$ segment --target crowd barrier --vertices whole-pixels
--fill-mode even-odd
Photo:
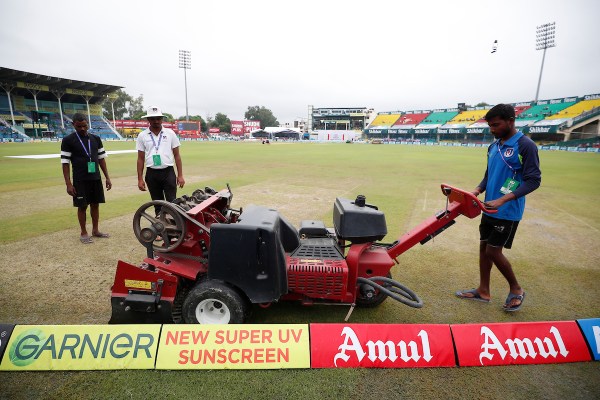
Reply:
[[[462,147],[487,147],[490,143],[470,143],[448,142],[437,142],[397,141],[388,141],[382,140],[379,144],[396,145],[431,146]],[[538,150],[553,151],[564,151],[584,153],[600,153],[600,147],[579,147],[552,145],[538,145]],[[326,141],[318,140],[303,140],[296,142],[303,143],[346,143],[342,140],[330,140]],[[32,139],[31,142],[59,142],[62,138],[45,138],[43,139]],[[17,142],[24,142],[24,139],[0,138],[0,143]],[[218,140],[186,138],[181,138],[180,141],[218,141]],[[136,139],[130,138],[122,139],[102,139],[106,142],[115,141],[133,141]],[[369,142],[361,140],[357,140],[352,142],[358,144],[369,144]]]
[[[152,370],[211,369],[402,368],[437,367],[461,367],[584,362],[600,360],[600,317],[573,321],[455,324],[347,324],[205,325],[166,324],[138,325],[26,325],[0,324],[0,371],[98,370],[139,369]]]

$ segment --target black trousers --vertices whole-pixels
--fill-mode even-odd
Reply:
[[[166,167],[168,168],[159,169],[147,168],[145,179],[146,184],[151,196],[152,200],[164,200],[171,202],[176,199],[177,185],[176,176],[173,166]],[[155,206],[155,211],[157,215],[160,212],[161,206]]]

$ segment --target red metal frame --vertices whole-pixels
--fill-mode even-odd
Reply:
[[[387,248],[372,243],[354,244],[350,246],[346,259],[349,271],[348,284],[348,289],[352,294],[350,302],[354,302],[358,293],[357,278],[362,277],[368,278],[378,276],[386,276],[396,261],[397,257],[420,242],[436,235],[438,231],[444,228],[460,215],[464,215],[471,219],[480,215],[482,211],[493,214],[498,211],[486,207],[476,196],[471,193],[445,184],[441,184],[442,193],[447,196],[448,201],[446,209],[436,215],[429,218],[413,229],[401,236],[395,244]],[[347,301],[351,297],[347,296],[343,301]]]
[[[124,287],[125,280],[134,282],[157,281],[162,278],[165,282],[162,289],[163,293],[162,298],[171,302],[175,295],[179,276],[194,281],[202,274],[207,272],[208,263],[156,252],[154,258],[144,258],[142,266],[136,266],[119,260],[112,290],[113,296],[126,296],[131,287]],[[224,189],[194,207],[185,213],[191,218],[208,228],[214,223],[227,222],[227,218],[218,211],[228,208],[228,201],[230,194],[229,189]],[[205,249],[210,247],[210,233],[192,222],[184,218],[187,233],[184,240],[178,248],[178,253],[195,257],[202,258],[202,248],[197,244],[203,242]],[[154,290],[139,287],[135,290],[151,292]]]
[[[228,208],[228,201],[230,194],[229,189],[224,189],[200,203],[185,213],[191,218],[209,229],[213,223],[222,223],[235,222],[235,220],[229,221],[220,211]],[[167,255],[156,252],[154,258],[145,258],[144,262],[155,266],[173,274],[195,281],[199,275],[207,272],[208,266],[208,262],[201,262],[180,257],[171,254]],[[183,242],[178,248],[177,252],[185,255],[203,258],[203,253],[202,248],[208,249],[210,246],[210,236],[208,231],[201,228],[191,221],[184,219],[186,226],[186,236]],[[198,245],[202,242],[202,247]]]
[[[178,286],[178,276],[158,268],[154,268],[147,264],[143,264],[139,266],[133,265],[123,261],[118,261],[114,283],[112,287],[112,297],[126,297],[130,291],[158,292],[160,290],[162,300],[172,303],[176,295]],[[164,282],[162,288],[155,286],[160,279]]]
[[[487,213],[496,213],[497,210],[487,208],[474,194],[451,186],[446,184],[441,184],[442,193],[448,197],[447,207],[443,213],[429,218],[413,229],[409,232],[400,237],[396,244],[395,244],[386,251],[392,259],[396,259],[400,255],[418,243],[430,237],[434,236],[435,232],[443,228],[460,215],[464,215],[471,219],[477,217],[483,211]]]

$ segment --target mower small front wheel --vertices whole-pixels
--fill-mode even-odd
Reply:
[[[212,280],[205,280],[198,284],[190,290],[184,302],[182,311],[184,319],[186,323],[200,324],[237,324],[244,323],[247,315],[249,314],[249,304],[242,294],[230,286],[220,281]]]

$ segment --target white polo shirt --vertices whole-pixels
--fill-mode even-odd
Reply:
[[[145,164],[147,168],[159,169],[163,169],[169,166],[174,166],[175,161],[172,149],[176,148],[180,146],[180,142],[174,131],[168,128],[163,127],[159,135],[155,135],[148,129],[141,132],[138,136],[136,142],[136,150],[145,152]],[[159,154],[161,158],[161,166],[154,166],[153,156]]]

